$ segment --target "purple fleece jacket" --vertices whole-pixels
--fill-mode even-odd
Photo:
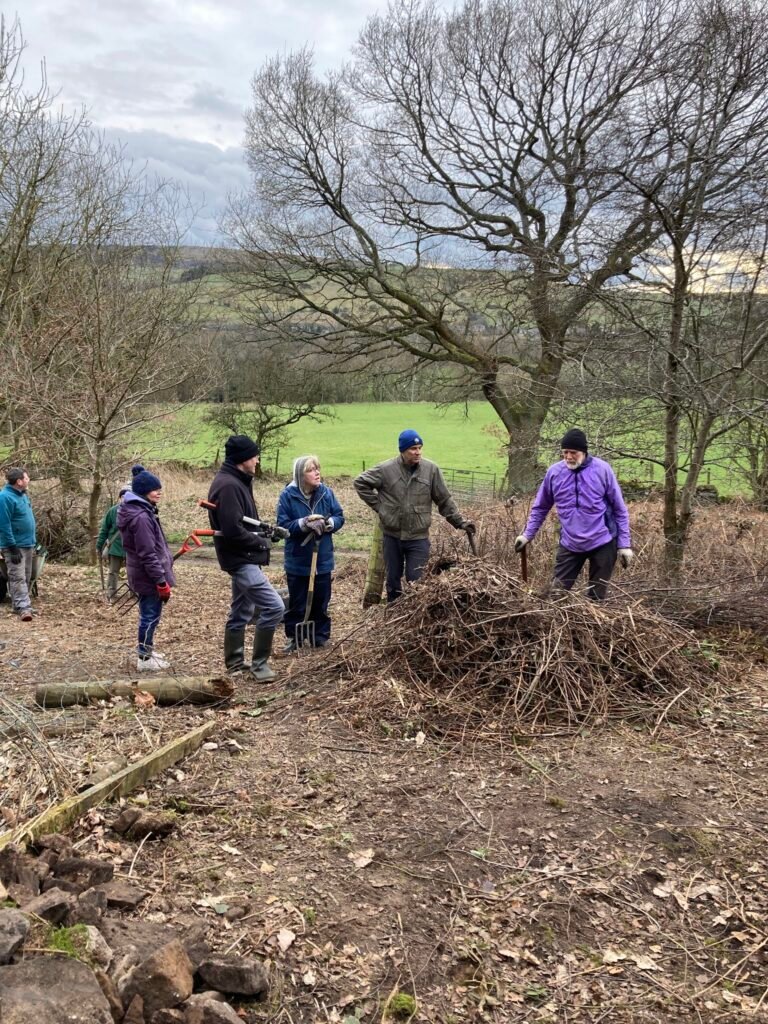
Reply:
[[[631,548],[628,512],[616,477],[609,463],[593,456],[588,456],[577,470],[570,470],[564,461],[559,461],[548,469],[534,501],[524,533],[529,541],[533,539],[554,504],[561,526],[560,542],[568,551],[584,552],[596,549],[616,538],[619,548]]]
[[[125,552],[128,583],[133,592],[145,596],[156,595],[156,586],[164,581],[174,586],[173,558],[159,521],[156,506],[143,497],[128,491],[118,509],[117,522]]]

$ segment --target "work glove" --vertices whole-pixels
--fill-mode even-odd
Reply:
[[[22,551],[16,546],[11,546],[5,549],[5,558],[13,564],[17,565],[21,563],[23,559]]]
[[[300,528],[306,532],[313,532],[318,538],[322,536],[325,531],[325,522],[322,516],[317,515],[302,518],[299,522]]]
[[[624,569],[628,569],[631,565],[634,559],[634,551],[630,548],[620,548],[618,551],[618,556]]]
[[[514,544],[514,549],[515,553],[520,553],[526,546],[529,542],[527,537],[523,534],[516,537]]]
[[[161,583],[156,585],[157,594],[162,603],[166,603],[170,600],[172,591],[170,586],[165,580]]]
[[[332,517],[330,517],[325,521],[325,525],[324,529],[327,534],[333,532],[334,526],[334,521]]]
[[[473,521],[469,520],[465,520],[462,525],[461,529],[469,534],[474,535],[476,532],[476,525]]]
[[[101,558],[107,558],[109,553],[109,541],[102,546],[101,552]]]

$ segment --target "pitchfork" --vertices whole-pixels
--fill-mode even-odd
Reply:
[[[306,608],[303,620],[295,625],[294,642],[296,651],[300,652],[304,646],[314,648],[316,639],[315,630],[315,621],[311,620],[312,606],[314,595],[317,563],[320,540],[320,536],[315,536],[313,545]],[[314,535],[310,534],[305,543]]]

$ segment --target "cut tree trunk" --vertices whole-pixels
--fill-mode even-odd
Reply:
[[[42,707],[63,707],[78,704],[87,704],[97,700],[106,700],[116,697],[133,697],[140,692],[152,694],[158,704],[165,705],[188,703],[203,705],[217,704],[231,698],[234,693],[234,685],[230,679],[223,677],[189,676],[140,680],[108,680],[96,682],[39,683],[35,691],[35,702]]]

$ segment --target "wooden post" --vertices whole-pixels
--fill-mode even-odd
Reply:
[[[362,604],[363,609],[381,603],[385,574],[383,551],[383,532],[380,521],[377,515],[372,535],[371,546],[366,575]]]

